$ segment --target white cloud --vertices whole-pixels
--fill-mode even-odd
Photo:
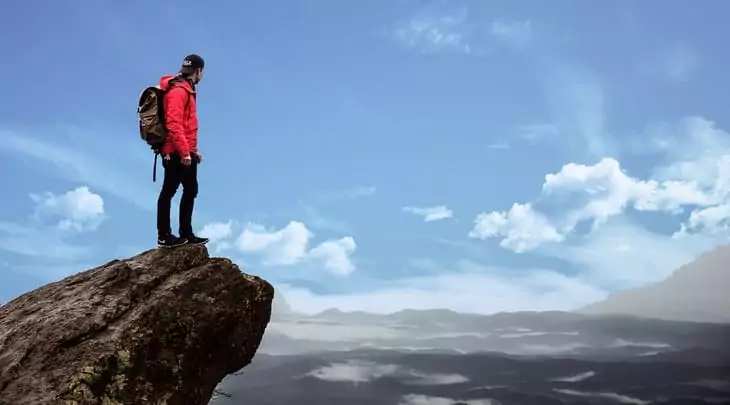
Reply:
[[[261,225],[255,224],[248,224],[234,244],[243,253],[259,253],[263,255],[263,265],[293,265],[306,260],[312,260],[320,262],[330,272],[337,275],[348,275],[354,271],[355,267],[351,260],[350,256],[355,252],[356,246],[354,239],[348,236],[340,239],[324,241],[310,250],[308,248],[310,240],[315,236],[302,222],[292,221],[280,230],[268,230]]]
[[[215,243],[226,239],[232,235],[232,220],[227,222],[214,222],[207,224],[201,229],[200,234],[210,239],[211,242]]]
[[[721,204],[727,193],[705,187],[697,181],[681,179],[653,180],[642,180],[628,175],[614,158],[605,158],[593,165],[570,163],[563,166],[559,172],[546,174],[541,195],[536,204],[545,207],[559,207],[559,212],[550,216],[537,212],[533,203],[516,204],[507,212],[480,213],[469,236],[483,239],[491,237],[503,237],[501,246],[520,252],[531,250],[545,242],[560,242],[582,222],[587,220],[595,230],[609,218],[624,213],[628,207],[640,211],[651,211],[662,212],[672,215],[680,213],[685,206],[715,206]],[[701,225],[717,225],[717,214],[725,211],[720,208],[704,215],[702,211],[694,212],[686,229],[693,229]]]
[[[329,365],[312,371],[307,374],[316,378],[327,381],[340,382],[348,382],[359,383],[372,381],[372,380],[396,374],[399,370],[399,366],[391,364],[380,364],[368,361],[363,361],[353,360],[345,363],[333,363]]]
[[[236,242],[236,246],[241,252],[248,253],[261,252],[264,256],[264,263],[270,265],[293,265],[306,256],[309,240],[313,235],[302,222],[291,221],[284,228],[274,231],[267,231],[263,226],[256,224],[248,224]]]
[[[456,403],[468,405],[499,405],[499,402],[491,399],[456,399],[443,397],[439,397],[415,394],[409,394],[402,397],[398,405],[452,405]]]
[[[567,198],[581,201],[581,207],[573,212],[568,225],[571,229],[579,220],[592,219],[600,223],[610,216],[620,214],[630,203],[636,209],[642,211],[661,211],[671,213],[678,213],[682,205],[711,203],[711,198],[703,193],[695,182],[670,180],[659,182],[655,180],[640,180],[626,174],[616,159],[604,158],[593,166],[571,163],[564,166],[558,173],[546,175],[543,187],[543,196],[549,196],[563,193]]]
[[[31,194],[31,198],[36,204],[36,215],[39,217],[50,217],[58,220],[57,227],[62,230],[70,230],[81,231],[94,230],[105,219],[104,208],[104,202],[101,196],[90,191],[88,187],[82,186],[60,195],[56,195],[52,193],[48,192],[41,194]]]
[[[530,204],[519,204],[515,203],[508,212],[483,212],[476,217],[473,229],[468,233],[469,237],[483,239],[499,236],[504,237],[500,244],[503,248],[507,248],[519,253],[531,250],[545,242],[559,242],[564,239],[564,235],[560,234],[550,223],[546,217],[534,210]]]
[[[217,251],[228,249],[232,244],[229,242],[229,238],[233,235],[233,221],[229,220],[228,222],[212,222],[205,225],[199,232],[201,236],[209,238],[211,244],[214,245]]]
[[[599,392],[598,393],[586,392],[568,389],[553,389],[553,391],[563,394],[571,396],[576,396],[581,397],[592,398],[607,399],[621,404],[640,405],[647,405],[652,402],[615,393]]]
[[[437,221],[450,218],[453,218],[453,211],[444,205],[437,205],[439,206],[425,207],[417,207],[407,206],[403,208],[403,212],[409,213],[423,217],[425,222],[430,222]]]
[[[488,148],[493,149],[503,149],[501,150],[509,149],[510,147],[510,145],[506,142],[502,141],[498,141],[487,145]]]
[[[340,363],[332,363],[327,366],[316,369],[307,374],[322,380],[336,382],[345,382],[360,383],[367,382],[384,377],[401,377],[403,383],[419,385],[443,385],[458,384],[470,381],[467,377],[457,374],[425,373],[419,371],[393,364],[381,364],[370,361],[356,359]]]
[[[356,269],[350,259],[350,255],[355,252],[356,246],[354,239],[348,236],[337,240],[326,241],[319,244],[308,252],[308,257],[312,259],[320,260],[326,269],[335,274],[342,275],[347,275],[351,273]]]
[[[417,49],[424,53],[449,52],[470,53],[472,48],[468,41],[472,34],[466,23],[467,12],[464,8],[455,12],[435,12],[424,10],[419,16],[399,25],[393,32],[396,40],[405,46]]]
[[[650,133],[651,145],[655,150],[664,154],[666,163],[655,170],[653,177],[662,180],[674,180],[678,182],[694,184],[703,191],[710,201],[706,204],[701,204],[693,210],[687,223],[683,224],[680,233],[694,233],[699,232],[714,234],[727,230],[728,224],[727,218],[722,215],[729,210],[727,206],[730,202],[730,134],[716,126],[715,122],[699,117],[688,117],[673,125],[660,125],[653,127]]]
[[[724,203],[718,205],[692,211],[686,224],[681,224],[681,228],[674,236],[679,236],[690,232],[699,230],[709,234],[714,234],[727,233],[730,216],[730,204]]]
[[[88,187],[82,186],[59,195],[48,192],[40,194],[31,194],[31,198],[35,203],[35,210],[30,223],[0,221],[0,249],[33,259],[42,260],[39,264],[26,266],[28,272],[35,272],[54,279],[58,273],[67,271],[67,265],[59,261],[75,260],[87,256],[91,251],[91,246],[79,246],[68,242],[78,232],[95,230],[105,218],[104,203],[102,197],[90,191]],[[46,261],[53,261],[52,265]]]
[[[377,313],[390,313],[405,309],[431,309],[444,308],[460,312],[489,314],[504,311],[537,310],[570,310],[578,308],[606,297],[607,293],[580,280],[550,270],[532,269],[516,271],[508,269],[483,266],[473,262],[461,261],[452,268],[440,268],[437,275],[403,278],[390,280],[388,286],[367,291],[338,294],[316,294],[304,288],[282,284],[276,285],[295,311],[314,314],[330,308],[337,308],[344,311],[363,311]]]
[[[561,382],[580,382],[593,377],[596,375],[596,372],[592,371],[585,372],[568,376],[556,378],[552,379],[552,381]]]
[[[435,385],[442,385],[461,384],[471,381],[467,377],[460,374],[429,373],[411,372],[412,376],[418,378],[411,384],[432,386]]]
[[[389,32],[397,42],[406,47],[428,54],[451,52],[478,56],[482,56],[490,52],[488,48],[492,42],[500,42],[518,50],[524,49],[530,45],[533,38],[531,21],[509,21],[501,19],[495,20],[489,25],[483,24],[481,16],[472,16],[466,7],[439,7],[429,6],[422,9],[414,16],[397,24],[396,28]]]

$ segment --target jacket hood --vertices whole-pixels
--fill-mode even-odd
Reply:
[[[170,87],[170,80],[177,77],[177,75],[165,75],[160,78],[159,86],[161,90],[165,91],[169,89]],[[190,92],[194,92],[191,85],[188,81],[183,79],[179,82],[184,88]]]

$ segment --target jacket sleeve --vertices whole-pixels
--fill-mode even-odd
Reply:
[[[168,132],[167,136],[171,138],[175,150],[179,153],[181,157],[187,157],[191,151],[185,135],[185,111],[184,111],[188,95],[186,90],[181,87],[174,87],[165,94],[165,113],[166,125]]]

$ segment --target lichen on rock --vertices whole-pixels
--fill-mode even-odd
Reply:
[[[274,290],[266,280],[242,273],[228,258],[210,258],[205,246],[186,246],[170,250],[154,249],[124,260],[116,260],[31,291],[0,307],[0,405],[41,404],[129,404],[207,404],[218,382],[227,375],[249,364],[257,350],[269,321]]]

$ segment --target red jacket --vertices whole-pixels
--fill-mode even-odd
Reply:
[[[185,157],[198,150],[197,145],[197,139],[198,125],[195,90],[191,84],[186,80],[182,79],[173,84],[172,88],[165,94],[164,100],[166,119],[167,134],[165,142],[161,150],[161,155],[166,155],[176,153],[181,157]],[[177,76],[171,75],[165,75],[160,80],[160,87],[163,91],[170,88],[169,81]]]

